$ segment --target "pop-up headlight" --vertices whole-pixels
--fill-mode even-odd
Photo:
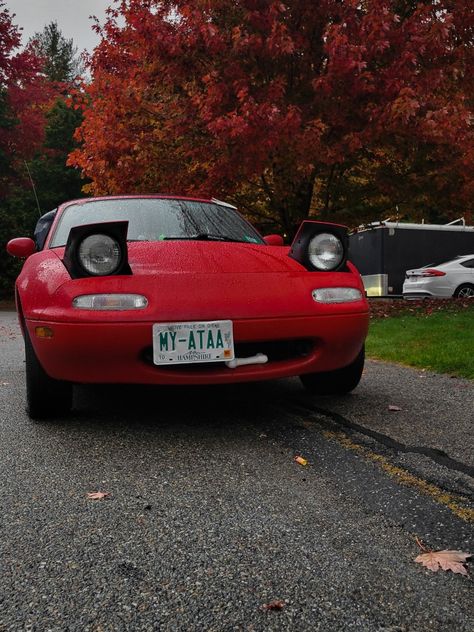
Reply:
[[[301,225],[291,246],[289,256],[305,266],[308,270],[325,272],[346,270],[346,265],[348,246],[347,229],[343,226],[315,221],[305,220]]]
[[[132,274],[128,264],[127,247],[127,241],[128,221],[117,221],[115,222],[107,222],[73,227],[70,231],[67,242],[63,261],[72,278],[79,278],[91,276],[104,276]]]
[[[78,261],[88,273],[95,276],[108,275],[114,274],[117,270],[121,263],[122,255],[120,244],[114,239],[108,235],[98,233],[87,237],[79,244],[78,253]]]
[[[310,240],[308,247],[308,256],[310,261],[314,267],[320,270],[329,271],[336,269],[340,264],[344,256],[344,248],[341,239],[332,233],[327,233],[323,232],[318,234]]]

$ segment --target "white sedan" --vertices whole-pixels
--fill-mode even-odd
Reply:
[[[406,271],[406,277],[403,287],[403,296],[407,298],[426,297],[432,297],[447,298],[451,297],[474,298],[474,254],[459,256],[454,259],[436,266],[430,266]]]

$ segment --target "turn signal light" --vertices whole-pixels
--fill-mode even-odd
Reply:
[[[35,333],[38,338],[52,338],[54,335],[54,331],[49,327],[43,326],[39,326],[35,328]]]
[[[321,288],[313,290],[312,294],[314,301],[322,303],[342,303],[358,301],[362,299],[362,294],[360,290],[356,288],[344,287],[330,287],[328,288]]]
[[[77,309],[81,309],[103,311],[119,311],[144,309],[149,305],[146,297],[140,295],[130,294],[97,294],[93,295],[85,295],[79,296],[73,299],[72,306]]]

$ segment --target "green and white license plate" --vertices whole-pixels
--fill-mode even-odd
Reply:
[[[154,364],[159,365],[198,363],[226,361],[234,359],[234,349],[232,320],[223,321],[158,323],[153,325],[153,356]]]

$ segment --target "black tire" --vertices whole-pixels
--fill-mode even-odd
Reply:
[[[299,376],[306,390],[317,395],[339,395],[348,393],[357,387],[360,381],[364,367],[365,355],[365,347],[362,348],[355,360],[348,366],[333,371],[307,374]]]
[[[49,377],[42,367],[37,357],[28,334],[26,327],[25,328],[26,383],[27,411],[31,419],[45,419],[51,417],[55,417],[67,414],[71,410],[72,404],[72,383],[61,381]]]
[[[455,290],[455,291],[453,295],[454,297],[459,298],[474,298],[474,285],[472,284],[466,283],[461,285]]]

